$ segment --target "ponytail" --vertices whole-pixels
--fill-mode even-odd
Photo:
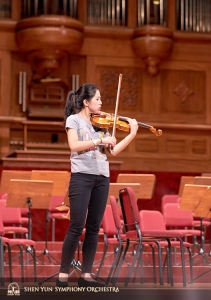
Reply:
[[[86,99],[88,101],[90,101],[94,96],[98,88],[96,85],[87,83],[85,84],[84,84],[76,91],[71,91],[68,93],[65,107],[64,116],[64,123],[66,123],[66,119],[71,115],[75,114],[81,111],[84,105],[83,101]]]

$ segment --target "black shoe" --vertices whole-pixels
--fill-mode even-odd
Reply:
[[[56,284],[56,286],[59,287],[68,287],[68,282],[66,281],[62,282],[64,281],[60,281],[57,277]]]
[[[106,286],[102,283],[96,282],[98,281],[93,281],[85,280],[84,278],[80,277],[78,279],[78,286],[81,287],[102,287]]]

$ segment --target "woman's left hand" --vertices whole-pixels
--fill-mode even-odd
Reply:
[[[138,128],[139,127],[137,122],[136,119],[127,118],[128,123],[129,121],[130,129],[130,133],[134,133],[132,134],[136,135]]]

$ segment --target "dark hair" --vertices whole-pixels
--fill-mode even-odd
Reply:
[[[68,93],[65,107],[64,118],[65,123],[68,116],[78,113],[79,112],[80,112],[84,105],[83,100],[85,100],[90,101],[94,96],[97,90],[99,90],[97,86],[93,84],[88,83],[84,83],[77,91],[71,91]]]

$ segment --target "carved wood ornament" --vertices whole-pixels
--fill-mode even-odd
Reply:
[[[146,69],[147,73],[151,76],[156,76],[159,72],[159,66],[162,61],[170,56],[172,49],[173,44],[172,37],[172,33],[169,28],[159,25],[146,25],[137,28],[134,32],[134,35],[132,43],[133,49],[136,55],[142,58],[146,65]]]
[[[174,93],[180,98],[182,102],[185,102],[189,96],[190,96],[194,93],[193,92],[187,85],[183,80],[178,86],[179,87],[175,88]]]
[[[16,30],[16,42],[20,50],[27,53],[29,62],[33,70],[41,74],[47,75],[53,70],[60,68],[61,61],[67,53],[75,53],[81,48],[83,41],[83,24],[77,20],[66,16],[56,15],[41,15],[41,16],[22,19],[18,22]]]
[[[122,83],[121,91],[121,95],[120,110],[124,110],[126,108],[133,109],[138,107],[138,75],[134,69],[134,71],[125,69],[124,72],[124,79]],[[116,86],[116,82],[119,72],[119,71],[114,68],[111,70],[103,70],[101,74],[101,82],[102,94],[104,95],[103,104],[105,106],[110,108],[114,107],[114,102],[113,104],[115,97],[114,93]]]

